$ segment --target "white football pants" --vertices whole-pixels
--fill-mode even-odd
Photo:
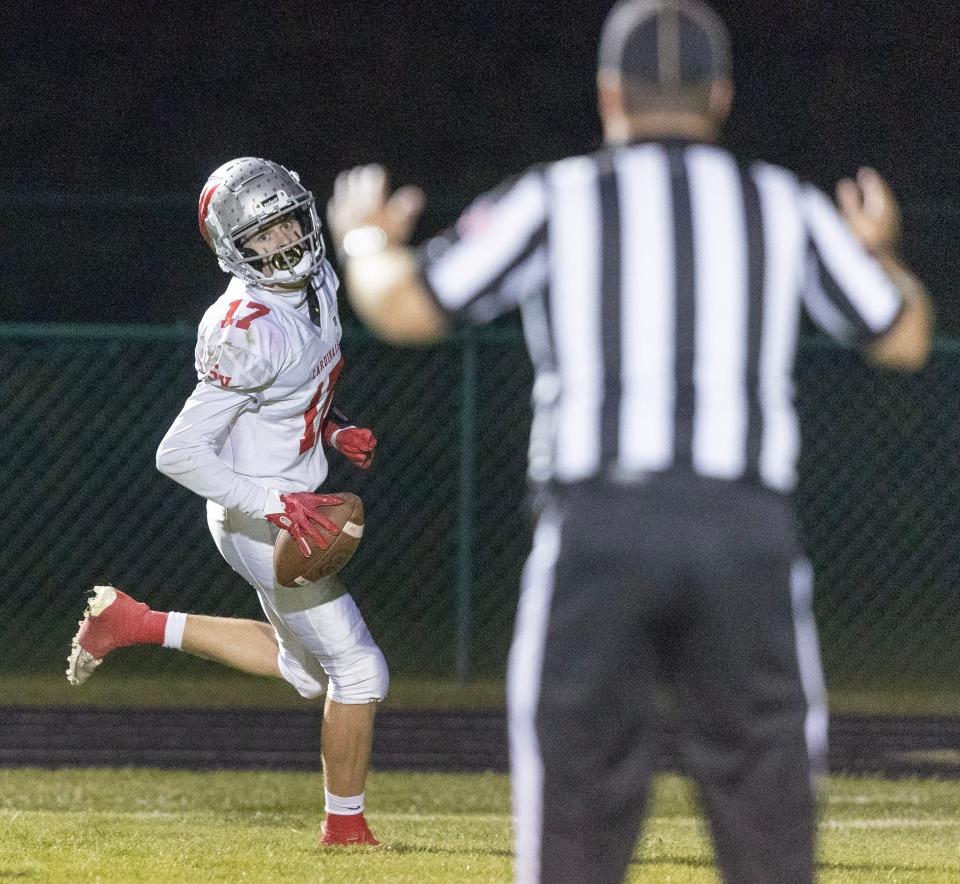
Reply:
[[[383,700],[386,695],[389,679],[385,658],[372,637],[355,602],[338,576],[333,575],[300,587],[288,588],[276,584],[273,565],[274,543],[279,530],[269,522],[207,501],[207,516],[209,529],[220,552],[229,565],[255,589],[267,618],[275,630],[279,646],[278,663],[283,677],[305,698],[321,696],[329,683],[328,696],[337,702],[351,704]]]

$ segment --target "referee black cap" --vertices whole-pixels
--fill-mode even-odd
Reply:
[[[729,77],[731,69],[730,47],[727,29],[717,14],[698,0],[621,0],[609,13],[603,27],[599,51],[599,70],[617,72],[625,79],[639,84],[652,86],[667,93]]]

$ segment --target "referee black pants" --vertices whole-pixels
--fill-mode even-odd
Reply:
[[[698,479],[659,478],[639,487],[592,483],[563,489],[556,506],[541,518],[526,570],[509,670],[510,742],[518,875],[520,882],[614,882],[622,880],[632,858],[658,753],[660,698],[666,693],[678,715],[678,760],[698,786],[724,880],[733,884],[805,884],[812,881],[815,820],[813,781],[825,750],[826,716],[816,635],[810,611],[809,567],[800,559],[794,515],[788,500],[760,488]]]

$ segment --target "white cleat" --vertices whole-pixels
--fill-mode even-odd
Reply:
[[[72,640],[66,673],[68,681],[75,686],[85,682],[102,662],[103,656],[99,658],[82,646],[80,642],[86,639],[92,624],[91,618],[97,618],[117,600],[117,590],[111,586],[96,586],[88,599],[88,604],[83,618],[79,623],[80,628]]]

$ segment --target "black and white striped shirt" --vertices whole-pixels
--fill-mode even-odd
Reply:
[[[470,207],[450,233],[427,243],[420,254],[424,282],[443,310],[457,319],[480,323],[519,307],[536,375],[530,468],[533,479],[570,483],[599,475],[622,479],[675,471],[734,481],[757,481],[782,492],[793,488],[799,436],[793,400],[792,374],[802,305],[822,330],[839,340],[865,342],[888,331],[902,308],[901,296],[877,263],[854,238],[827,196],[780,167],[761,163],[745,166],[719,147],[675,140],[635,144],[536,168]]]

